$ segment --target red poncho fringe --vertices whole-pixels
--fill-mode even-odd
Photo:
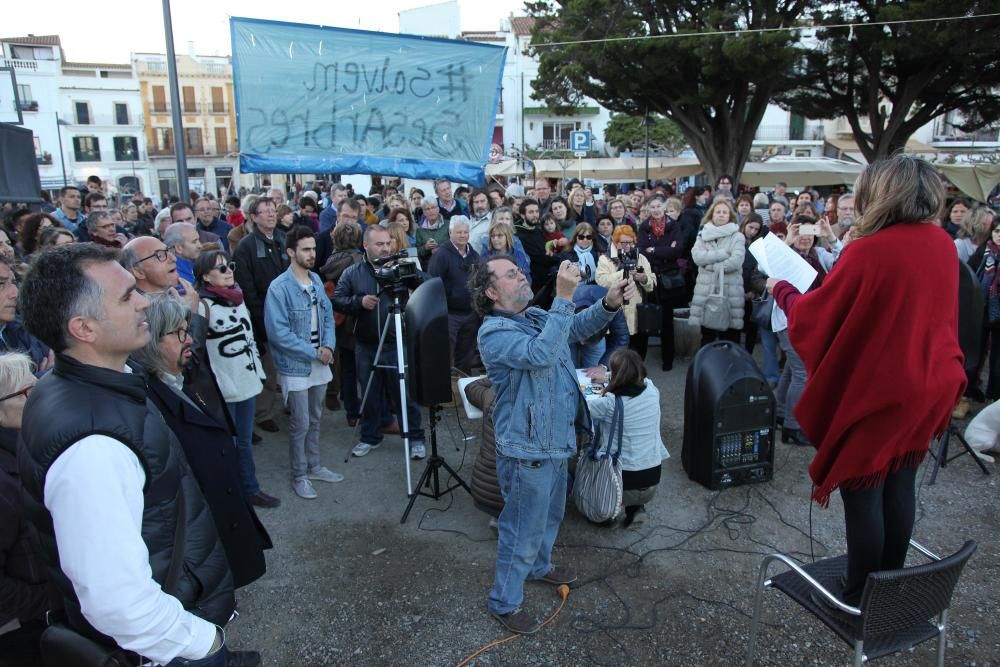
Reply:
[[[820,288],[801,296],[788,282],[780,282],[774,289],[775,302],[788,314],[788,334],[807,371],[807,384],[794,412],[802,430],[818,450],[808,470],[815,486],[812,498],[826,507],[831,493],[839,487],[852,490],[878,486],[896,469],[918,466],[928,451],[930,440],[946,429],[952,409],[965,388],[964,358],[957,339],[958,261],[953,242],[943,230],[929,223],[900,223],[850,243]]]

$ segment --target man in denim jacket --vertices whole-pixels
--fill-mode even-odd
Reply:
[[[290,260],[290,267],[269,284],[264,306],[264,317],[269,347],[278,375],[278,383],[290,411],[289,424],[289,439],[294,492],[301,498],[312,499],[317,495],[310,481],[339,482],[344,477],[320,465],[319,430],[326,387],[333,377],[330,369],[335,345],[335,330],[331,304],[317,275],[310,271],[315,266],[316,244],[312,231],[303,226],[297,226],[287,233],[285,251]]]
[[[529,282],[510,256],[493,256],[475,270],[468,283],[475,307],[485,318],[477,336],[480,353],[497,396],[493,416],[495,430],[497,478],[506,504],[498,520],[499,535],[494,586],[488,597],[488,610],[505,626],[515,633],[530,634],[539,629],[536,620],[521,608],[525,579],[534,579],[557,585],[573,583],[577,576],[567,567],[552,565],[551,553],[565,509],[567,481],[567,459],[577,452],[577,432],[590,437],[590,419],[570,355],[569,341],[588,338],[605,329],[620,308],[623,298],[633,298],[635,289],[630,279],[612,286],[606,297],[574,315],[573,292],[580,280],[579,268],[567,260],[561,263],[556,279],[556,297],[549,311],[528,306],[533,297]]]

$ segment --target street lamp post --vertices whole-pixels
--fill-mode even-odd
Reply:
[[[66,123],[59,118],[58,112],[55,112],[56,117],[57,133],[60,157],[60,161],[63,183],[63,187],[67,187],[68,183],[66,174],[65,157],[61,134],[61,126]]]
[[[650,123],[649,114],[647,108],[642,123],[645,130],[645,187],[650,189],[651,185],[649,171],[649,133]]]

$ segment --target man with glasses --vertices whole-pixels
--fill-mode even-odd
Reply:
[[[840,196],[837,200],[837,223],[834,227],[834,233],[838,239],[843,239],[844,236],[855,223],[854,194],[847,193]]]
[[[10,259],[0,256],[0,352],[23,352],[31,358],[39,375],[54,364],[54,353],[43,343],[30,334],[24,327],[17,315],[18,286]]]
[[[335,345],[335,331],[332,307],[322,282],[312,270],[315,266],[316,244],[312,231],[304,226],[294,226],[286,236],[286,252],[290,265],[286,271],[272,281],[268,289],[265,306],[265,321],[271,354],[285,402],[289,409],[289,442],[293,490],[302,499],[313,499],[318,497],[311,481],[340,482],[344,477],[320,465],[319,430],[327,384],[332,380],[331,365]]]
[[[267,432],[276,432],[280,429],[275,421],[276,412],[276,401],[275,366],[267,347],[268,337],[264,322],[265,299],[271,282],[284,272],[289,264],[284,247],[284,232],[276,227],[277,221],[274,203],[271,199],[259,197],[248,206],[248,214],[254,230],[239,242],[233,255],[236,266],[235,278],[242,291],[267,377],[263,392],[258,396],[255,419],[258,426]]]
[[[189,223],[198,232],[198,236],[201,243],[221,243],[220,236],[213,232],[203,229],[195,224],[197,220],[194,209],[188,204],[184,202],[174,203],[170,208],[170,224],[163,233],[165,235],[171,225],[178,223]]]
[[[474,268],[468,286],[475,309],[485,318],[478,334],[479,351],[496,394],[494,417],[497,479],[506,504],[498,519],[498,541],[494,585],[487,598],[488,611],[513,633],[532,634],[541,626],[522,608],[525,580],[537,580],[557,586],[574,582],[577,576],[570,568],[552,564],[552,550],[565,510],[568,459],[576,454],[578,435],[589,439],[592,425],[570,354],[569,341],[586,339],[606,329],[621,307],[624,298],[633,299],[636,291],[631,279],[613,283],[606,296],[579,313],[574,313],[573,294],[581,278],[578,264],[562,261],[555,279],[555,298],[549,311],[529,306],[533,296],[529,282],[509,256],[499,255]]]
[[[121,265],[133,275],[138,289],[144,293],[157,293],[173,289],[187,301],[195,309],[197,305],[197,294],[191,282],[180,277],[177,272],[177,261],[174,252],[157,238],[144,236],[132,240],[125,245],[119,258]]]
[[[195,203],[194,212],[197,222],[197,229],[201,243],[207,243],[206,237],[210,234],[216,236],[223,249],[228,253],[229,249],[228,233],[232,229],[230,225],[220,218],[221,214],[221,207],[217,201],[202,197]]]

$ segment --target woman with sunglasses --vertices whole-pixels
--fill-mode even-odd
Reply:
[[[14,627],[0,636],[0,652],[14,664],[42,664],[38,646],[40,637],[46,626],[44,620],[46,612],[51,606],[45,567],[31,541],[22,499],[22,484],[17,464],[16,449],[22,414],[28,395],[36,380],[31,359],[26,354],[12,352],[0,354],[0,528],[0,593],[7,603],[0,612],[0,624]]]
[[[556,256],[556,263],[557,267],[564,259],[580,266],[582,283],[594,284],[596,278],[597,266],[601,253],[594,243],[595,231],[589,223],[579,223],[570,238],[569,249]]]
[[[265,377],[242,292],[234,277],[235,264],[225,251],[217,250],[202,253],[195,264],[196,289],[201,300],[198,311],[208,319],[209,325],[206,341],[211,366],[235,427],[243,493],[248,502],[259,507],[278,507],[280,500],[263,492],[256,477],[252,448],[253,428],[256,397],[262,390]]]

